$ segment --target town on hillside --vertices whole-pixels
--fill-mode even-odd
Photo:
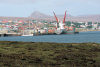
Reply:
[[[18,36],[21,35],[27,35],[31,34],[29,35],[33,34],[31,35],[36,34],[34,35],[41,34],[51,34],[55,33],[55,31],[57,28],[57,23],[56,19],[52,16],[48,16],[41,13],[42,14],[38,13],[34,12],[36,13],[31,13],[33,14],[29,17],[0,17],[0,34],[10,34],[10,33],[14,34],[18,34]],[[64,20],[64,24],[65,26],[64,27],[68,30],[66,31],[71,30],[69,31],[73,30],[73,27],[75,27],[75,31],[77,32],[86,31],[99,31],[100,29],[100,22],[98,21],[94,21],[90,20],[92,21],[86,20],[88,21],[83,21],[84,17],[83,17],[82,21],[81,19],[77,20],[77,18],[75,21],[75,17],[73,20],[72,18],[74,17],[66,15],[65,19],[66,18],[65,22]],[[62,17],[63,19],[62,15],[60,18],[58,15],[59,20],[63,20]]]

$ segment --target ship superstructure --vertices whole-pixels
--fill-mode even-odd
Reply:
[[[66,16],[66,10],[65,13],[63,21],[58,20],[57,16],[56,16],[55,12],[53,12],[56,19],[57,25],[56,24],[56,29],[55,33],[58,34],[69,34],[76,33],[75,28],[75,26],[71,25],[72,26],[68,26],[65,24]]]

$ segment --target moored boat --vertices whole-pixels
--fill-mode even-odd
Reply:
[[[24,36],[33,36],[33,34],[29,34],[27,35],[21,35]]]

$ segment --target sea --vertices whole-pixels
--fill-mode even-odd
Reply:
[[[57,43],[100,43],[100,31],[90,31],[88,32],[79,32],[79,34],[69,34],[55,35],[46,35],[32,36],[14,36],[4,37],[0,37],[0,41],[15,41],[28,42],[44,42]]]

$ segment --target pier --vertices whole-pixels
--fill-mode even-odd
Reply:
[[[11,36],[21,36],[21,34],[19,33],[0,33],[0,37],[4,37]]]

